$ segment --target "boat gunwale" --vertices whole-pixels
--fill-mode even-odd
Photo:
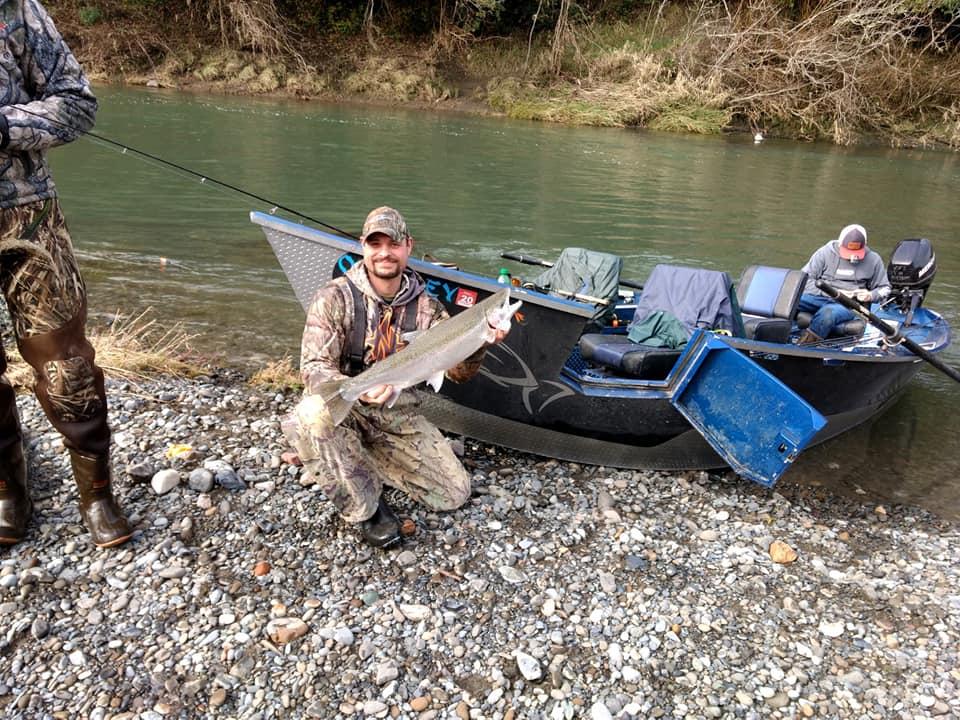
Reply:
[[[339,236],[291,221],[275,217],[259,211],[251,211],[250,220],[256,225],[292,236],[305,241],[324,245],[360,255],[362,251],[359,241],[350,238]],[[458,269],[450,268],[427,261],[411,257],[408,261],[408,265],[419,273],[475,288],[496,292],[502,289],[503,285],[489,277]],[[595,315],[596,309],[593,304],[557,297],[519,286],[511,286],[511,297],[589,320]]]

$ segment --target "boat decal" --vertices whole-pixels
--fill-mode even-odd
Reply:
[[[547,406],[556,400],[575,394],[574,390],[570,387],[562,383],[554,381],[547,381],[543,384],[555,385],[559,390],[559,391],[542,403],[537,412],[542,412]]]
[[[334,274],[335,276],[339,273],[344,274],[352,268],[361,257],[353,253],[348,253],[341,256],[336,263],[336,270]]]
[[[575,394],[573,389],[564,384],[552,381],[540,382],[533,373],[529,367],[519,355],[506,345],[502,344],[493,347],[488,352],[488,357],[503,365],[507,364],[502,357],[497,356],[499,352],[503,352],[512,357],[524,375],[517,377],[509,377],[496,374],[484,365],[480,370],[480,374],[494,383],[502,387],[522,387],[522,400],[527,413],[533,416],[556,400]],[[532,406],[532,396],[537,391],[543,389],[547,385],[556,386],[559,390],[544,400],[535,413]]]
[[[425,278],[426,292],[432,297],[449,304],[459,305],[463,307],[469,307],[472,305],[463,305],[457,301],[461,292],[474,294],[474,301],[477,295],[476,291],[463,288],[455,284],[452,285],[444,281],[437,278]]]
[[[468,308],[473,306],[476,302],[479,294],[475,291],[463,288],[459,288],[455,296],[454,301],[455,305]]]

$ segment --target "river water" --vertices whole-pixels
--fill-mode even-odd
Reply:
[[[930,237],[937,252],[938,276],[926,301],[956,325],[960,320],[960,207],[955,194],[960,182],[960,161],[955,155],[930,151],[854,149],[735,136],[706,138],[614,129],[572,128],[446,113],[101,88],[97,133],[268,199],[260,203],[88,138],[51,152],[55,176],[90,292],[91,315],[98,320],[148,309],[163,325],[181,324],[196,336],[194,346],[228,364],[254,368],[266,359],[298,354],[303,314],[259,229],[249,223],[248,212],[282,205],[355,233],[369,208],[390,203],[404,213],[418,249],[473,271],[493,274],[501,265],[531,276],[537,271],[500,260],[507,249],[554,259],[566,245],[616,252],[625,259],[624,277],[642,279],[656,263],[694,264],[728,271],[735,278],[752,263],[801,267],[811,252],[852,221],[867,226],[872,247],[887,257],[899,238]],[[803,454],[786,478],[852,492],[883,502],[902,501],[920,504],[949,517],[960,517],[960,489],[955,414],[960,387],[933,370],[924,370],[898,404],[871,424]],[[951,347],[944,359],[960,366],[960,350]]]

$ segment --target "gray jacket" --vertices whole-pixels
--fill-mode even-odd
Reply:
[[[832,240],[817,250],[802,269],[807,272],[809,277],[803,293],[818,295],[825,295],[815,284],[817,280],[823,280],[840,290],[868,289],[872,291],[872,301],[878,301],[890,295],[891,288],[882,258],[876,251],[869,250],[861,262],[853,263],[841,257],[838,250],[838,241]]]
[[[66,45],[43,6],[36,0],[0,0],[0,208],[10,208],[53,197],[56,193],[46,160],[46,149],[72,141],[93,126],[98,103],[79,64]]]

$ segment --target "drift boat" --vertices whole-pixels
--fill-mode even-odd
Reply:
[[[506,342],[490,349],[478,376],[466,384],[444,383],[439,393],[421,392],[423,414],[442,429],[513,449],[570,461],[624,468],[674,470],[732,467],[740,474],[770,487],[804,447],[831,439],[885,410],[905,389],[924,361],[875,325],[852,320],[844,335],[811,345],[796,344],[805,320],[795,308],[807,279],[801,271],[756,265],[745,270],[735,290],[726,273],[664,265],[656,267],[645,283],[632,289],[615,280],[616,299],[605,308],[604,299],[560,288],[514,287],[511,295],[524,303]],[[950,329],[943,317],[921,304],[935,273],[935,258],[928,240],[902,240],[887,265],[893,291],[888,300],[871,308],[873,320],[881,320],[919,351],[934,356],[950,344]],[[253,211],[250,220],[262,228],[304,310],[319,287],[348,269],[362,257],[359,241]],[[634,343],[627,334],[636,312],[653,298],[678,304],[672,312],[709,316],[681,350]],[[424,277],[428,291],[454,314],[504,287],[494,278],[473,274],[449,265],[410,258],[410,266]]]

